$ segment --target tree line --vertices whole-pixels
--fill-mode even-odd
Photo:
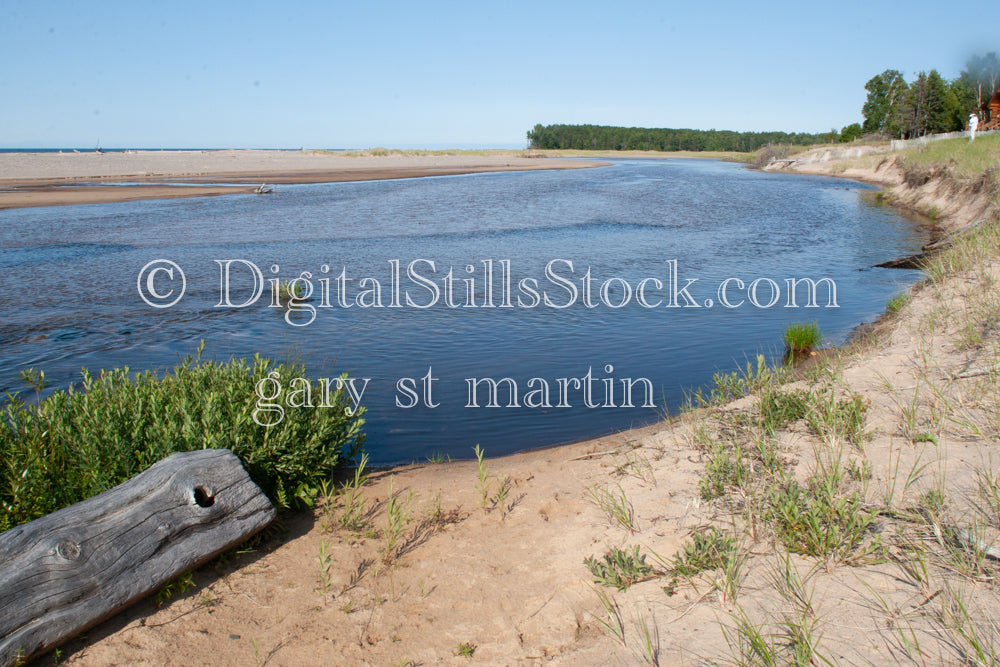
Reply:
[[[862,110],[863,124],[855,123],[823,133],[743,132],[713,130],[625,127],[595,125],[537,124],[526,133],[530,148],[548,149],[752,152],[766,145],[779,143],[797,145],[853,141],[865,135],[905,138],[966,129],[969,115],[986,105],[1000,84],[1000,58],[994,51],[970,58],[961,74],[952,81],[946,81],[936,69],[919,73],[913,82],[907,83],[902,73],[893,69],[886,70],[865,83],[867,98]],[[980,121],[990,120],[980,113]]]
[[[624,127],[592,125],[546,125],[536,124],[527,134],[530,147],[541,149],[627,150],[678,151],[726,151],[749,152],[771,143],[804,145],[829,142],[831,138],[830,133],[819,134],[775,132],[743,132],[712,130]]]
[[[862,111],[864,119],[862,131],[891,137],[908,138],[943,132],[966,130],[969,115],[986,105],[1000,84],[1000,59],[995,51],[970,58],[960,75],[948,82],[934,68],[929,72],[920,72],[912,82],[907,83],[902,73],[894,69],[888,69],[866,82],[867,98]],[[980,112],[980,121],[988,120]]]

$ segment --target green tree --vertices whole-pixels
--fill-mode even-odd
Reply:
[[[952,125],[952,130],[961,130],[965,129],[969,114],[975,110],[977,106],[977,99],[976,92],[970,86],[968,80],[961,76],[951,82],[950,87],[950,94],[954,96],[954,100],[957,104],[957,108],[952,109],[953,114]]]
[[[924,133],[938,133],[947,132],[952,128],[948,115],[948,106],[947,95],[949,91],[948,86],[936,69],[932,69],[926,78],[926,107]]]
[[[899,135],[903,132],[901,113],[901,108],[909,91],[902,74],[898,70],[888,69],[868,81],[865,85],[868,95],[862,110],[864,118],[863,129],[864,133],[878,133],[893,136]]]
[[[857,123],[853,123],[842,128],[839,137],[839,142],[851,142],[863,136],[863,130],[861,124]]]

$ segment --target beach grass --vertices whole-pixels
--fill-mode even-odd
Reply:
[[[784,342],[787,347],[794,352],[808,351],[816,347],[821,343],[823,338],[817,323],[813,322],[805,322],[801,323],[793,323],[788,326],[785,331],[783,337]]]
[[[978,178],[990,170],[996,170],[1000,153],[1000,134],[978,136],[975,141],[970,142],[967,137],[959,137],[932,142],[920,147],[911,147],[898,152],[907,168],[946,168],[957,178]]]

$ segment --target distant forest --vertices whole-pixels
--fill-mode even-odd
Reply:
[[[592,125],[536,125],[527,134],[529,147],[541,149],[690,151],[723,151],[750,152],[769,144],[803,145],[852,141],[862,138],[905,138],[966,129],[969,113],[978,113],[981,123],[992,120],[987,105],[995,90],[1000,92],[1000,58],[995,51],[969,58],[964,69],[953,81],[947,81],[935,70],[920,72],[912,83],[907,83],[899,70],[886,70],[865,83],[867,98],[862,110],[864,124],[853,123],[841,129],[823,133],[747,132],[683,129],[623,127]]]
[[[690,151],[726,151],[749,152],[769,144],[777,143],[803,145],[829,142],[837,138],[837,132],[819,134],[774,132],[737,132],[733,131],[655,128],[622,127],[591,125],[537,125],[527,133],[530,148],[543,149],[621,150]]]

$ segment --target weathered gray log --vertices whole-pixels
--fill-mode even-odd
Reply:
[[[114,489],[0,534],[0,665],[6,666],[52,649],[131,604],[175,578],[256,533],[274,519],[275,509],[229,450],[217,449],[176,453]]]

